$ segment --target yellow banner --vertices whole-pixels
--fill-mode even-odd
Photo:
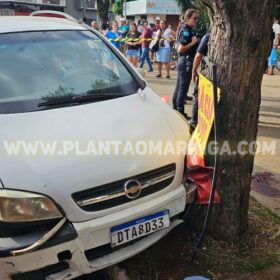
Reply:
[[[205,167],[204,154],[207,144],[211,130],[214,120],[214,92],[213,83],[202,75],[199,74],[198,101],[198,123],[196,128],[188,145],[188,151],[187,162],[189,167],[192,168],[200,166],[201,167]],[[218,87],[218,97],[220,94],[220,90]]]

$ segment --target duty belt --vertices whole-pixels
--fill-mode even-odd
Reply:
[[[182,55],[179,54],[180,59],[182,57],[183,57],[190,60],[194,60],[194,57],[189,56],[191,55],[181,54]]]
[[[179,55],[179,59],[183,57],[184,58],[188,60],[193,61],[194,59],[195,58],[189,55]]]

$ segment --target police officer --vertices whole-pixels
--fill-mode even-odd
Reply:
[[[173,96],[173,105],[175,110],[177,110],[185,116],[189,120],[190,118],[185,114],[184,109],[184,100],[186,95],[188,91],[192,76],[192,69],[193,61],[195,56],[198,43],[198,39],[194,32],[194,28],[196,24],[198,19],[198,15],[194,9],[188,9],[185,14],[184,18],[185,22],[182,26],[179,36],[178,41],[179,42],[178,51],[179,56],[177,66],[177,78],[176,87]]]
[[[208,44],[210,36],[210,32],[208,32],[202,39],[198,47],[196,55],[194,59],[193,67],[192,72],[192,81],[195,82],[195,88],[193,96],[194,94],[195,99],[192,112],[192,118],[190,122],[189,120],[189,124],[194,128],[196,127],[198,119],[198,73],[197,73],[199,65],[201,64],[201,71],[205,69],[205,63],[202,63],[202,59],[207,56],[208,50]]]

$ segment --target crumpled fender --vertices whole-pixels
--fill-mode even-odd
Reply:
[[[190,170],[187,174],[187,180],[188,180],[194,183],[198,186],[197,192],[198,196],[198,203],[201,204],[208,204],[211,193],[212,181],[214,169],[212,168],[197,168],[199,169]],[[216,204],[220,203],[220,197],[217,191],[215,191],[214,201],[212,201]]]

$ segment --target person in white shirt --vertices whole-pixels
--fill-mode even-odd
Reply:
[[[275,36],[274,41],[274,45],[275,43],[278,47],[279,46],[280,40],[280,25],[277,19],[274,16],[274,21],[273,26],[272,28]]]
[[[277,19],[274,16],[273,23],[273,27],[272,25],[273,32],[274,36],[273,34],[274,39],[273,40],[273,44],[271,52],[268,63],[268,67],[269,66],[267,74],[269,75],[273,75],[274,69],[276,65],[277,67],[277,48],[280,44],[280,26]]]
[[[159,48],[156,54],[156,59],[158,63],[158,68],[159,74],[155,77],[157,78],[161,78],[162,76],[162,64],[164,63],[165,65],[167,74],[166,77],[168,80],[170,77],[170,50],[171,52],[170,45],[170,40],[174,39],[176,36],[175,32],[169,28],[166,28],[166,23],[163,19],[160,22],[160,27],[161,29],[157,31],[156,36],[157,39],[160,39],[159,46]]]

